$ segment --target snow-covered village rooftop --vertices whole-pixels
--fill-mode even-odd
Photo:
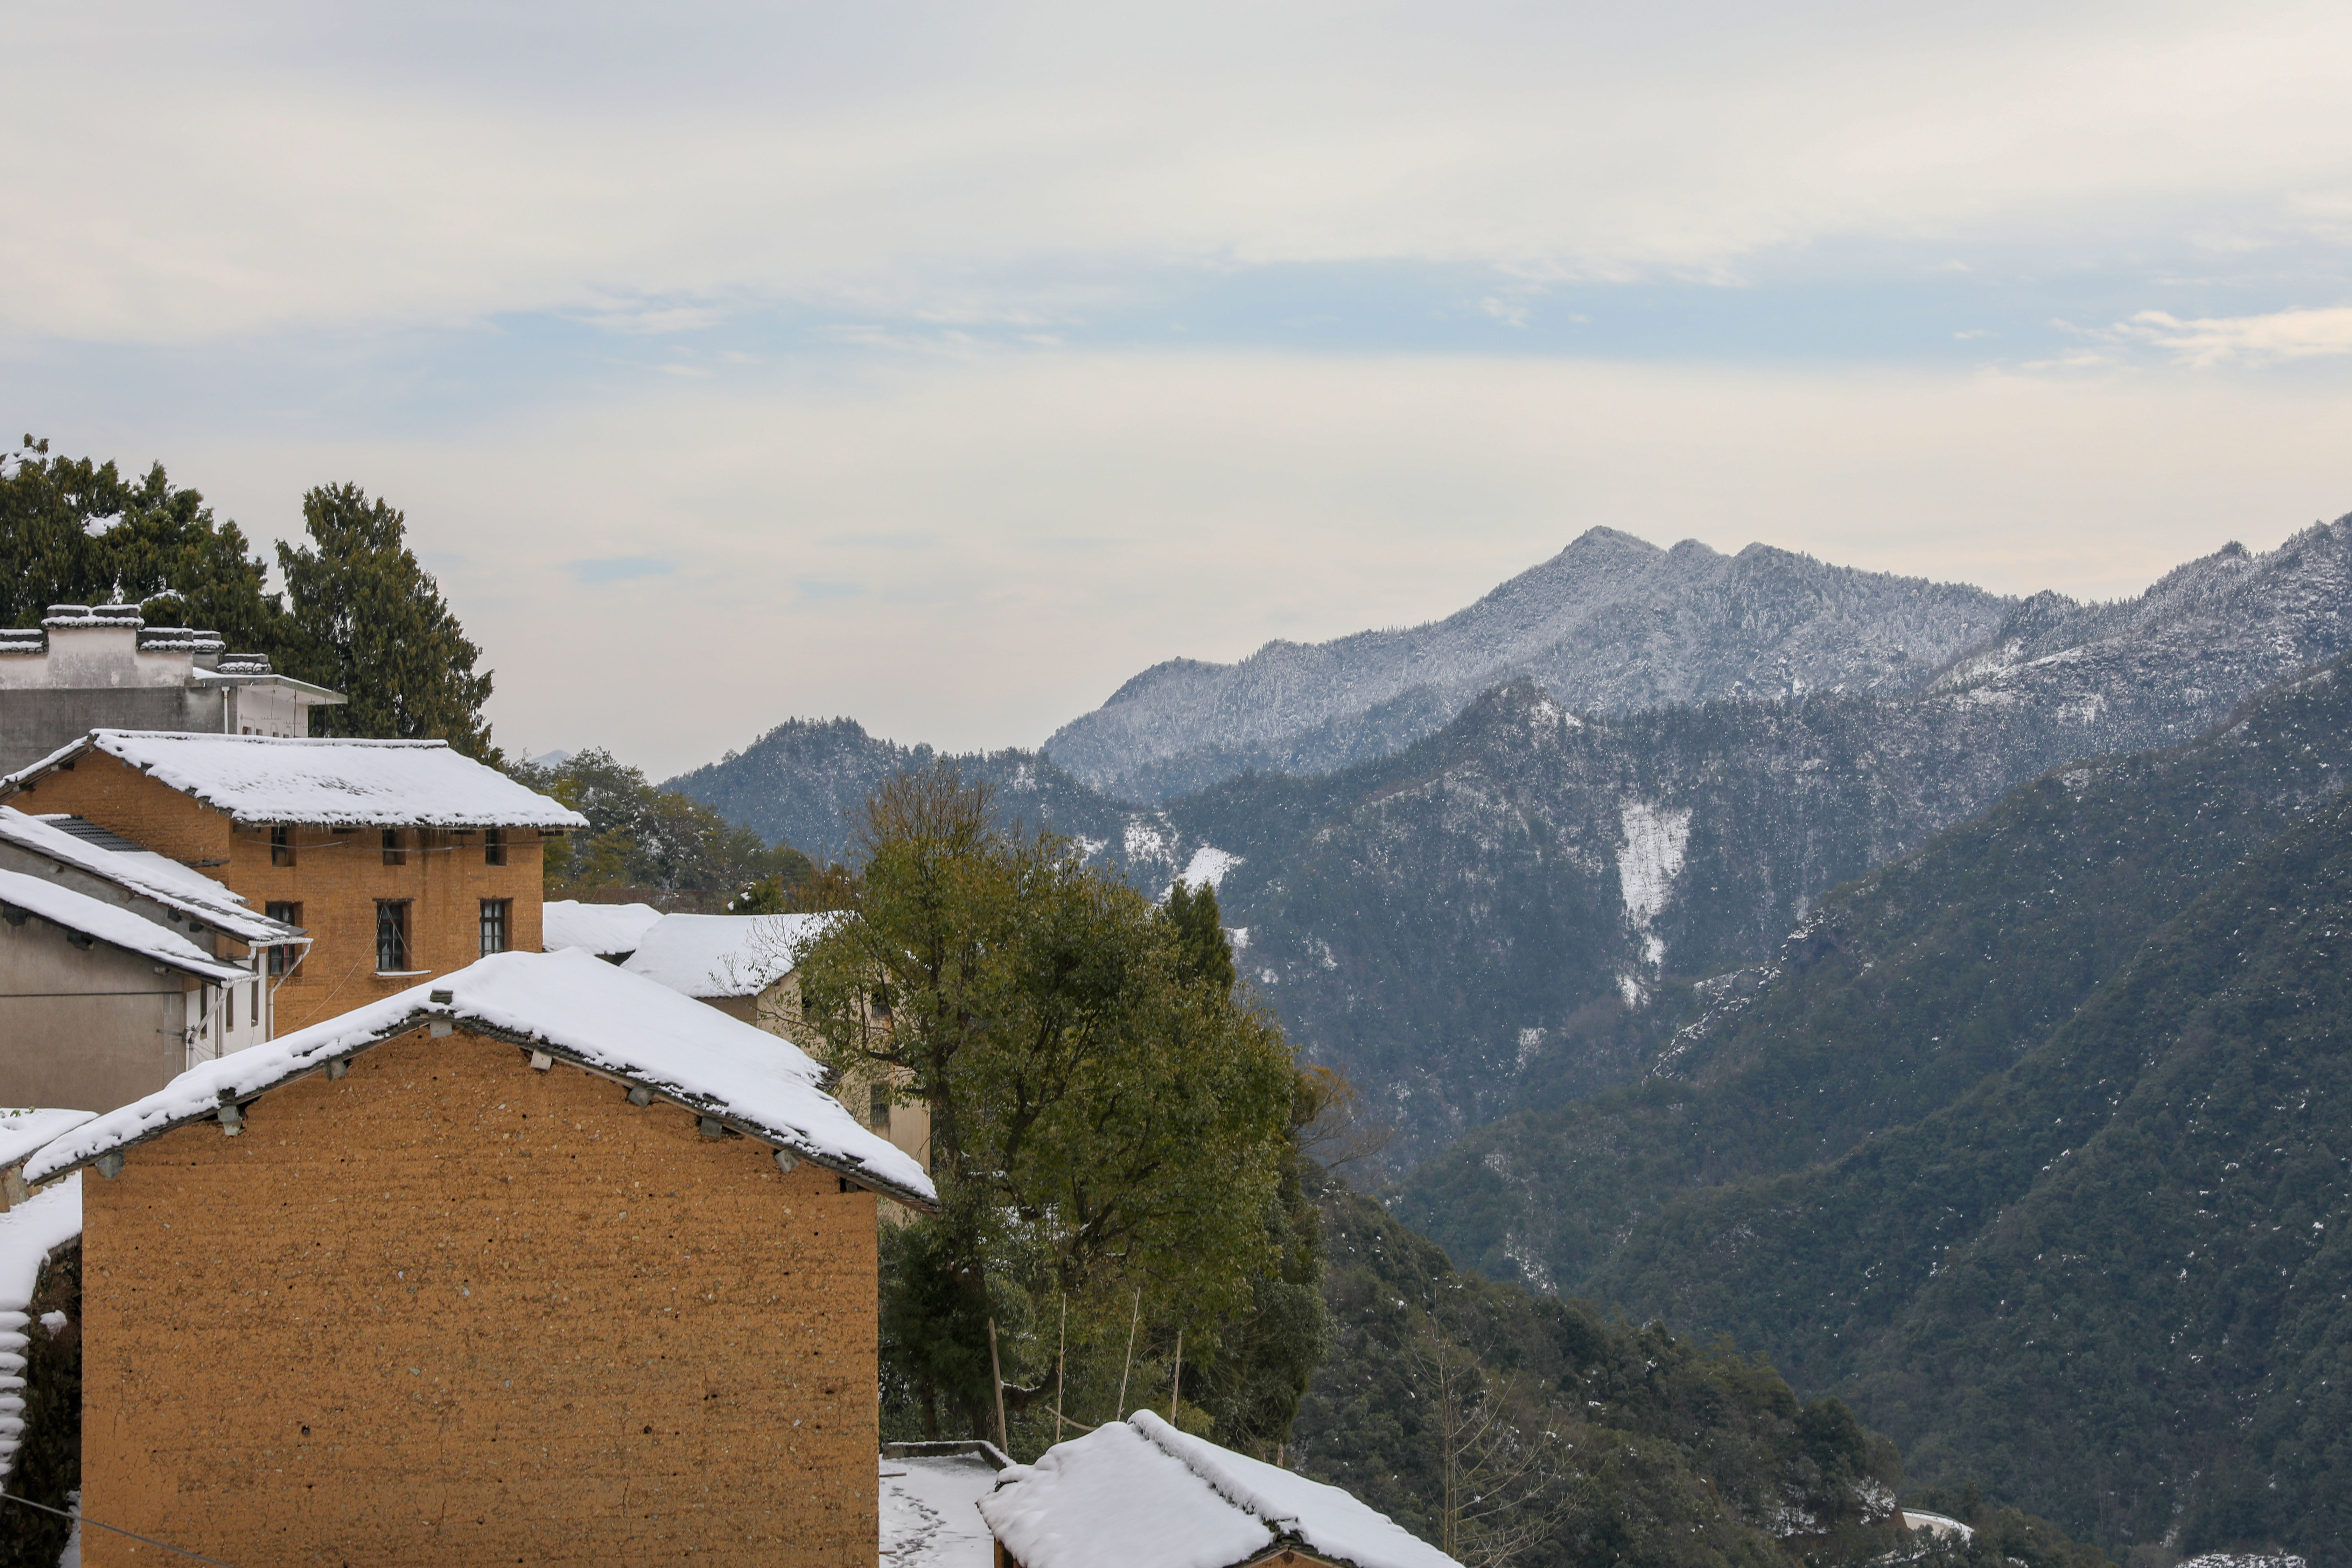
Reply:
[[[39,855],[53,863],[99,878],[209,924],[248,944],[283,941],[296,930],[251,909],[241,896],[201,872],[71,817],[34,816],[0,805],[0,842]]]
[[[446,1022],[529,1046],[553,1058],[646,1089],[873,1189],[927,1209],[938,1204],[932,1183],[918,1163],[860,1123],[821,1086],[824,1074],[817,1063],[788,1042],[581,952],[541,953],[515,952],[498,955],[270,1042],[193,1067],[154,1093],[82,1124],[42,1148],[25,1163],[27,1182],[43,1182],[184,1124],[215,1115],[223,1100],[243,1101],[429,1023]]]
[[[10,911],[10,920],[22,919],[20,912],[36,916],[52,925],[101,942],[178,971],[226,984],[250,978],[252,971],[206,953],[186,937],[131,911],[57,883],[0,868],[0,908]]]
[[[753,996],[795,969],[803,948],[836,917],[824,913],[742,916],[670,914],[645,931],[623,967],[688,996],[708,998]]]
[[[0,782],[0,794],[11,793],[92,752],[112,756],[240,822],[348,826],[404,826],[577,829],[589,826],[585,816],[436,741],[313,739],[100,729]]]
[[[1129,1417],[1051,1448],[1033,1465],[1007,1468],[978,1508],[996,1538],[1024,1568],[1094,1568],[1115,1562],[1124,1568],[1237,1568],[1285,1545],[1360,1568],[1461,1568],[1457,1562],[1345,1492],[1182,1432],[1147,1410]]]
[[[635,951],[646,930],[664,918],[659,910],[645,903],[607,904],[551,899],[542,906],[542,947],[549,952],[578,949],[602,956],[625,955]]]

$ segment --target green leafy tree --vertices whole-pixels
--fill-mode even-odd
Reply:
[[[27,437],[24,447],[0,467],[0,624],[36,625],[51,603],[139,602],[150,624],[186,624],[219,631],[235,649],[282,656],[287,627],[278,596],[266,591],[266,565],[234,522],[218,521],[194,489],[173,486],[160,463],[135,482],[124,479],[114,464],[51,456],[47,442]]]
[[[1189,1369],[1182,1388],[1205,1391],[1280,1280],[1294,1068],[1277,1027],[1224,986],[1187,973],[1182,930],[1116,876],[1085,866],[1066,840],[998,827],[987,792],[945,764],[896,776],[868,802],[853,912],[803,955],[800,991],[838,1071],[871,1076],[880,1068],[931,1113],[931,1163],[945,1210],[908,1226],[897,1242],[883,1310],[904,1405],[936,1433],[943,1408],[976,1435],[993,1433],[995,1400],[983,1330],[996,1321],[1008,1408],[1024,1413],[1029,1447],[1054,1440],[1034,1422],[1052,1401],[1099,1422],[1152,1389],[1174,1401],[1179,1335]],[[1213,1427],[1217,1414],[1195,1405],[1183,1418]]]
[[[467,638],[434,582],[404,542],[404,515],[353,484],[313,488],[302,500],[309,545],[277,547],[291,613],[286,665],[289,673],[342,691],[349,705],[321,710],[330,733],[385,737],[443,739],[474,757],[498,760],[482,707],[491,693],[491,673],[474,671],[481,649]]]

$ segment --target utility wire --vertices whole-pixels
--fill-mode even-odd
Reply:
[[[75,1521],[83,1525],[93,1526],[205,1563],[214,1564],[214,1568],[230,1568],[226,1564],[196,1552],[150,1538],[77,1514],[39,1503],[18,1495],[0,1491],[0,1499],[17,1502],[59,1517]]]

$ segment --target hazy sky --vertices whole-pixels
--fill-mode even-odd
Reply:
[[[1598,524],[1732,551],[1758,540],[1858,566],[2111,597],[2234,537],[2263,550],[2352,500],[2352,6],[2123,5],[123,5],[22,0],[8,12],[0,332],[6,429],[138,466],[157,458],[260,540],[296,531],[304,487],[352,479],[406,509],[415,543],[497,671],[499,740],[530,751],[604,742],[660,776],[742,744],[788,715],[849,713],[878,733],[958,748],[1034,743],[1146,665],[1439,616]]]

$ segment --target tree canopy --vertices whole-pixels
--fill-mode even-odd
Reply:
[[[1244,1440],[1279,1440],[1321,1344],[1312,1219],[1295,1192],[1291,1133],[1296,1071],[1277,1026],[1191,948],[1198,935],[1050,833],[1024,836],[996,826],[987,790],[944,764],[896,776],[868,804],[852,912],[802,957],[801,994],[837,1071],[881,1079],[930,1110],[932,1171],[946,1209],[891,1237],[884,1333],[902,1415],[936,1433],[943,1408],[976,1434],[994,1434],[987,1324],[996,1321],[1009,1398],[1038,1447],[1054,1440],[1047,1404],[1089,1425],[1171,1396],[1179,1333],[1185,1363],[1179,1418]]]

